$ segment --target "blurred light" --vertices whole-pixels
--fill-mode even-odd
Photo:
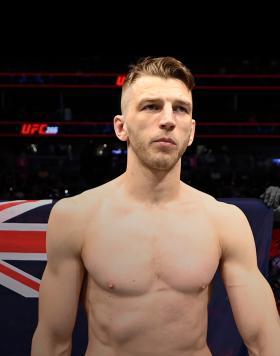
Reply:
[[[30,146],[32,151],[35,153],[37,153],[38,150],[36,145],[35,144],[31,144]]]
[[[124,83],[126,79],[126,75],[118,75],[117,79],[116,80],[116,85],[120,87],[123,86]]]
[[[125,154],[126,155],[127,154],[127,150],[125,148],[124,150],[120,149],[114,149],[110,152],[114,155],[118,155]]]
[[[119,155],[123,152],[122,151],[121,149],[116,149],[114,150],[113,148],[112,153],[114,155]]]
[[[272,161],[275,165],[280,166],[280,158],[273,158]]]

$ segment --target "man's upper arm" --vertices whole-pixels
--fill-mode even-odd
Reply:
[[[79,228],[77,221],[77,205],[69,198],[58,201],[51,212],[48,224],[47,237],[47,251],[48,261],[43,276],[39,293],[39,327],[52,337],[63,340],[67,340],[71,335],[75,323],[79,297],[83,279],[84,272],[80,257],[81,245],[81,238]]]
[[[227,204],[222,204],[220,208],[219,223],[220,240],[222,251],[221,268],[221,272],[233,312],[237,326],[245,342],[249,348],[257,343],[265,344],[269,339],[269,343],[276,339],[279,344],[280,332],[279,319],[273,294],[269,285],[259,270],[257,264],[255,243],[251,229],[245,214],[235,206]]]

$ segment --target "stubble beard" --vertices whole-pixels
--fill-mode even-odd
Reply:
[[[161,150],[156,147],[153,147],[154,143],[147,143],[137,138],[129,141],[128,145],[137,157],[140,162],[147,168],[154,171],[164,171],[168,172],[175,166],[185,152],[187,147],[188,139],[186,139],[182,145],[178,148],[174,149],[163,149]]]

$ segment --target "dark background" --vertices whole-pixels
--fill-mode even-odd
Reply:
[[[193,116],[197,123],[197,135],[193,144],[182,158],[182,180],[216,197],[258,197],[268,185],[279,185],[279,166],[276,158],[280,158],[279,141],[280,127],[268,123],[279,123],[280,103],[280,57],[269,55],[262,56],[220,55],[194,55],[187,52],[171,53],[141,53],[119,56],[113,55],[15,56],[5,56],[0,58],[0,133],[4,133],[9,123],[16,122],[112,122],[114,115],[120,112],[120,87],[113,87],[118,74],[126,74],[129,64],[146,55],[173,55],[185,63],[193,72],[196,82],[196,87],[193,92],[194,108]],[[112,179],[124,171],[126,158],[125,146],[114,137],[40,137],[36,135],[29,137],[6,137],[2,135],[0,139],[0,195],[2,199],[30,199],[57,198],[74,195]],[[100,84],[100,87],[78,87],[85,84]],[[98,73],[99,77],[86,76],[86,73]],[[78,125],[73,128],[73,134],[78,133],[80,129]],[[111,151],[121,149],[121,154],[117,155]],[[236,126],[224,126],[224,123],[232,123]],[[104,88],[102,84],[109,84],[113,86]],[[258,125],[265,122],[267,126]],[[250,123],[256,126],[246,126]],[[60,77],[54,75],[62,73]]]
[[[184,155],[182,161],[182,180],[191,185],[216,197],[256,198],[270,185],[279,185],[280,177],[279,161],[280,157],[279,141],[280,105],[280,57],[275,56],[193,55],[186,52],[177,53],[146,53],[121,56],[109,55],[20,56],[0,57],[0,200],[29,199],[59,199],[65,196],[71,196],[106,182],[122,173],[125,169],[126,157],[125,146],[114,137],[79,137],[74,135],[79,131],[79,123],[88,122],[112,122],[114,115],[120,112],[120,87],[104,88],[68,88],[70,84],[110,83],[114,84],[118,74],[125,74],[130,63],[136,61],[138,57],[149,55],[173,55],[184,62],[192,71],[196,80],[196,87],[193,92],[194,104],[194,117],[197,121],[197,135],[193,144]],[[36,135],[28,137],[3,135],[12,122],[48,123],[53,122],[73,123],[73,137],[48,137]],[[12,292],[1,286],[1,291],[10,302],[22,309],[17,313],[28,331],[28,335],[32,335],[35,324],[29,322],[37,312],[37,300],[28,300],[18,295],[10,295]],[[19,341],[26,331],[18,329],[17,319],[7,316],[2,326],[2,335],[15,333],[15,343],[13,351],[9,342],[2,342],[2,349],[6,356],[13,355],[18,356],[23,347]],[[45,264],[37,264],[24,269],[40,278]],[[85,73],[114,73],[112,77],[87,78]],[[69,77],[44,76],[43,73],[70,73]],[[74,341],[74,350],[78,350],[80,345]],[[225,123],[237,124],[225,127]],[[43,84],[52,84],[47,89]],[[39,74],[33,77],[30,73]],[[246,126],[251,123],[256,126]]]

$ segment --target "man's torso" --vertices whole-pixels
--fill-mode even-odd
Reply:
[[[82,256],[87,275],[84,286],[84,301],[88,317],[89,339],[87,356],[168,355],[172,356],[189,355],[211,355],[206,343],[207,329],[207,307],[209,300],[211,282],[218,267],[221,253],[216,228],[208,212],[207,206],[217,204],[214,199],[192,188],[175,203],[152,207],[125,201],[115,193],[116,183],[111,183],[97,194],[95,206],[88,217],[88,225],[84,231]]]

